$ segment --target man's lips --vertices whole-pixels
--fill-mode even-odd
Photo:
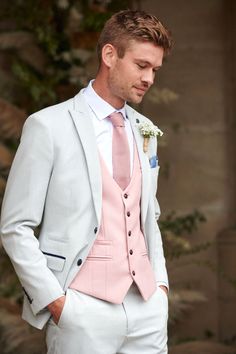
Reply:
[[[134,88],[142,93],[146,93],[147,89],[147,88],[140,87],[142,88],[138,87],[136,87]]]

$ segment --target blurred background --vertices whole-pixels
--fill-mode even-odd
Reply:
[[[97,68],[95,47],[99,33],[105,21],[116,11],[127,8],[144,10],[155,15],[171,30],[174,40],[174,52],[166,59],[153,87],[137,109],[152,119],[165,133],[159,140],[158,154],[160,167],[158,187],[158,197],[162,212],[159,224],[162,232],[171,286],[169,301],[170,310],[169,331],[170,354],[218,354],[236,353],[236,216],[235,212],[236,138],[236,102],[235,98],[236,56],[236,2],[232,0],[80,0],[1,0],[0,5],[0,202],[3,196],[9,169],[16,150],[24,121],[30,113],[73,96],[95,76]],[[21,320],[22,291],[8,258],[0,245],[0,354],[45,354],[43,340],[44,333],[31,328]]]

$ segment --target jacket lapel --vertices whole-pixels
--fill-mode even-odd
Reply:
[[[127,105],[126,104],[126,109],[131,126],[133,131],[134,137],[137,147],[141,166],[142,174],[142,183],[141,206],[141,216],[142,226],[144,226],[147,212],[150,187],[150,167],[149,162],[148,155],[144,153],[143,148],[143,138],[140,133],[138,128],[137,125],[140,121],[141,124],[141,115],[137,114],[132,108]]]
[[[81,92],[74,97],[74,102],[73,109],[69,109],[72,118],[84,151],[87,164],[88,172],[91,188],[98,224],[100,224],[102,203],[102,182],[101,169],[99,159],[99,157],[94,130],[88,107],[83,97]],[[150,189],[150,169],[148,157],[143,151],[143,138],[138,129],[137,125],[141,119],[141,115],[137,114],[132,108],[126,105],[126,109],[130,122],[136,143],[140,161],[142,173],[142,184],[141,207],[141,217],[142,225],[144,226],[147,212],[149,191]]]
[[[73,120],[83,148],[87,164],[88,172],[91,188],[98,224],[99,226],[101,218],[102,196],[102,183],[101,170],[100,166],[99,157],[93,125],[90,116],[89,110],[81,92],[74,97],[74,108],[69,110],[70,113]]]

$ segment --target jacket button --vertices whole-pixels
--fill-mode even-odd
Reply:
[[[82,259],[78,259],[77,264],[79,267],[82,263]]]
[[[129,218],[130,216],[130,212],[128,210],[127,215]]]
[[[133,250],[132,249],[129,251],[130,255],[134,254],[133,253]]]
[[[94,233],[96,234],[98,230],[98,228],[96,226],[94,229]]]
[[[131,231],[129,231],[128,234],[128,236],[131,236]]]
[[[126,192],[124,195],[125,200],[126,199],[128,198],[128,194]]]
[[[132,271],[132,275],[135,276],[135,271]]]

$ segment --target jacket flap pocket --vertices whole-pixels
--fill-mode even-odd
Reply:
[[[57,271],[62,271],[64,267],[66,258],[62,256],[49,253],[45,252],[43,252],[43,253],[46,258],[47,262],[47,266],[51,269]]]

